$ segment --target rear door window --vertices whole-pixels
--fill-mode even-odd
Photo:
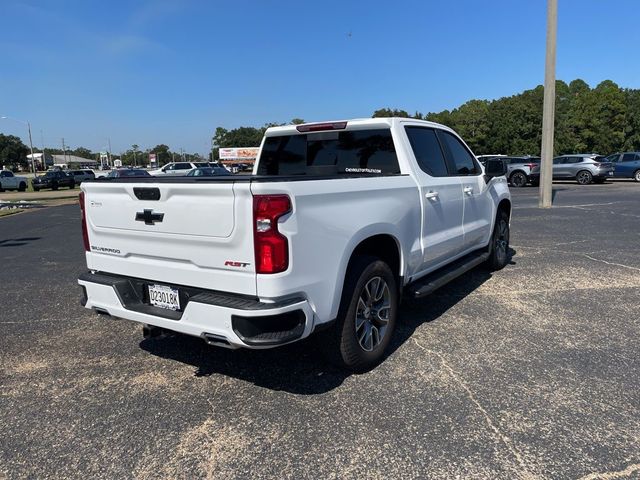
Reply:
[[[417,162],[420,168],[426,173],[431,176],[437,177],[448,176],[449,173],[447,169],[446,161],[434,129],[415,126],[407,126],[405,129],[408,137]]]
[[[178,163],[174,165],[174,170],[184,170],[191,169],[192,167],[190,163]]]
[[[449,157],[454,169],[456,175],[473,175],[478,174],[480,170],[477,165],[471,152],[463,145],[461,141],[452,134],[446,131],[442,130],[438,131],[438,135],[444,147],[448,152]]]
[[[259,175],[328,175],[361,174],[400,174],[395,147],[389,129],[370,129],[368,130],[358,130],[332,131],[267,137],[263,146],[258,169]]]
[[[629,162],[637,160],[640,156],[634,153],[625,153],[623,156],[621,161],[624,162]]]

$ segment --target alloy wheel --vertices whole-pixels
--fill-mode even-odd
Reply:
[[[577,178],[578,183],[584,185],[591,183],[592,179],[592,175],[588,172],[586,171],[582,171],[578,173]]]
[[[358,299],[358,304],[356,310],[355,326],[357,339],[362,349],[366,351],[373,351],[382,341],[387,331],[391,309],[391,297],[389,287],[385,280],[381,277],[377,276],[369,280],[362,290]]]
[[[498,227],[496,231],[496,234],[494,246],[496,257],[499,263],[504,263],[507,257],[509,241],[509,226],[507,221],[503,217],[499,221]]]

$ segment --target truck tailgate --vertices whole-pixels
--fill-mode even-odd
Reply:
[[[138,182],[83,182],[90,251],[86,254],[89,269],[173,284],[252,295],[256,295],[252,224],[252,199],[248,182],[211,182],[185,183],[180,181],[151,183],[144,181]]]

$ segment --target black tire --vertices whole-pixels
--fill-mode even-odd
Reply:
[[[4,187],[3,189],[1,182],[0,184],[0,192],[4,192]]]
[[[593,179],[593,177],[591,173],[587,170],[581,170],[583,171],[579,171],[576,175],[576,180],[579,184],[584,185],[586,185],[592,183]]]
[[[69,186],[69,189],[74,189],[75,187],[75,183],[76,182],[72,181]]]
[[[513,173],[512,173],[510,177],[509,178],[509,182],[511,186],[519,188],[522,187],[526,186],[527,182],[527,176],[523,173],[525,172],[517,171]]]
[[[497,215],[489,247],[489,257],[486,263],[487,268],[492,271],[496,271],[505,267],[509,261],[509,239],[510,233],[509,220],[509,216],[504,210],[500,210]]]
[[[51,186],[51,189],[55,191],[56,190],[58,190],[58,186],[57,182],[53,182]]]
[[[41,189],[38,187],[33,187],[33,189],[36,193],[37,192]]]
[[[25,182],[22,182],[19,184],[18,191],[23,192],[25,191],[27,187]]]
[[[330,362],[339,367],[355,372],[365,372],[376,366],[382,359],[394,332],[397,316],[399,295],[395,277],[386,263],[373,256],[357,256],[351,262],[346,276],[337,321],[332,327],[318,334],[318,338],[322,350]],[[371,299],[370,291],[374,292],[375,298],[381,290],[379,300]],[[367,303],[365,297],[375,301]],[[388,313],[381,314],[382,310]]]
[[[634,172],[633,177],[636,182],[640,182],[640,169],[639,169]]]

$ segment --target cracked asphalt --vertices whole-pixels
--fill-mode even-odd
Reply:
[[[77,205],[37,210],[0,219],[0,478],[376,478],[599,479],[640,478],[640,185],[622,181],[600,185],[555,184],[555,208],[537,210],[537,188],[513,190],[512,247],[515,251],[510,265],[493,275],[477,269],[421,301],[405,301],[390,354],[378,368],[363,375],[346,375],[323,364],[313,340],[270,351],[230,351],[205,345],[199,339],[176,336],[143,341],[139,325],[97,316],[80,307],[76,276],[85,269]]]

